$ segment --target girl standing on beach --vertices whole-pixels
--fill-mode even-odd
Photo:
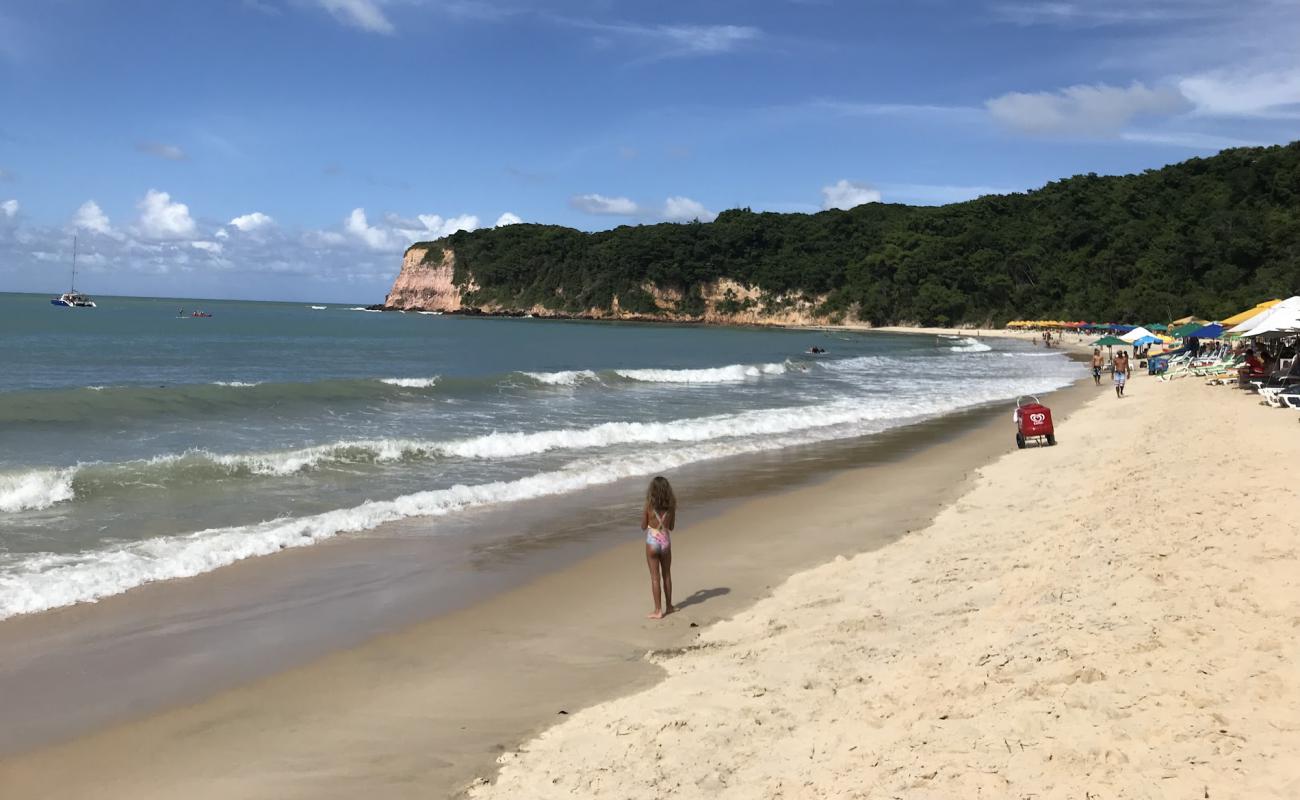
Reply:
[[[666,478],[659,476],[650,481],[643,510],[642,528],[646,535],[646,559],[650,574],[654,611],[647,616],[651,619],[661,619],[675,610],[672,604],[671,551],[670,533],[675,527],[676,500],[671,486]],[[661,584],[663,601],[661,606]]]

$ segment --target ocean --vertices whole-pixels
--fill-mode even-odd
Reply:
[[[1063,354],[1011,340],[853,332],[498,319],[376,312],[340,305],[103,297],[96,310],[56,308],[43,295],[0,295],[0,619],[112,596],[145,583],[206,573],[237,561],[362,532],[406,518],[429,517],[428,536],[467,510],[547,499],[637,477],[816,443],[860,438],[947,413],[1065,386],[1080,372]]]

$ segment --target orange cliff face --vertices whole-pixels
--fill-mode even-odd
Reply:
[[[401,270],[384,302],[384,307],[391,310],[460,311],[463,307],[462,299],[463,290],[453,282],[455,254],[450,248],[441,247],[441,258],[436,247],[412,246],[405,253]],[[472,291],[477,289],[472,280],[464,291]]]
[[[436,244],[410,246],[405,254],[401,270],[382,307],[390,310],[480,314],[609,320],[650,320],[720,324],[804,326],[852,321],[852,317],[829,318],[816,310],[827,299],[823,296],[770,296],[757,286],[749,286],[724,278],[700,287],[700,296],[704,303],[703,313],[689,314],[681,311],[683,298],[681,291],[648,284],[640,287],[652,296],[657,310],[649,313],[630,312],[622,308],[616,295],[608,308],[592,308],[576,313],[564,313],[541,306],[525,308],[504,307],[494,303],[472,308],[465,305],[464,296],[480,289],[471,274],[464,286],[454,283],[455,253],[451,248]]]

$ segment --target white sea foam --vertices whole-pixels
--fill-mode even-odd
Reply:
[[[713,368],[691,369],[625,369],[615,370],[616,374],[626,379],[642,382],[666,383],[706,384],[736,383],[763,376],[783,375],[787,370],[787,365],[783,363],[767,363],[769,364],[749,365],[739,364]]]
[[[376,313],[382,313],[382,310],[378,309],[374,309],[362,307],[352,307],[346,310],[354,311]]]
[[[587,429],[490,435],[437,445],[438,452],[469,457],[504,457],[562,447],[599,447],[615,442],[648,444],[635,454],[609,453],[515,480],[447,487],[299,518],[272,520],[252,525],[214,529],[117,545],[105,550],[75,554],[37,554],[0,571],[0,618],[98,599],[153,581],[196,575],[250,557],[269,554],[288,547],[305,546],[344,533],[368,530],[404,517],[444,515],[468,508],[560,494],[706,460],[870,433],[996,399],[1058,387],[1069,380],[1059,376],[1029,376],[1016,380],[971,380],[960,393],[918,393],[901,403],[880,397],[847,399],[812,407],[767,410],[661,423],[611,423]],[[388,442],[394,453],[402,449],[398,442]]]
[[[309,307],[313,310],[327,310],[328,306],[313,305]]]
[[[0,474],[0,512],[12,513],[24,511],[45,509],[57,503],[73,499],[75,495],[72,484],[75,468],[37,470],[18,473]]]
[[[246,382],[237,380],[235,381],[214,381],[212,385],[235,388],[250,388],[260,385],[260,382]]]
[[[963,337],[957,340],[959,344],[949,347],[949,350],[953,352],[986,352],[992,350],[990,346],[971,337]],[[943,337],[951,339],[955,337]]]
[[[388,378],[380,379],[380,382],[389,385],[405,388],[430,388],[436,385],[439,379],[438,375],[427,378]]]
[[[568,371],[544,372],[530,372],[526,371],[519,373],[541,384],[560,386],[572,386],[588,382],[594,382],[599,380],[598,374],[591,370],[570,370]]]

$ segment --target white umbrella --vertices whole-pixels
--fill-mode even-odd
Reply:
[[[1268,321],[1273,315],[1300,308],[1300,296],[1292,296],[1253,316],[1228,330],[1227,333],[1238,333],[1249,336],[1248,332]]]
[[[1243,337],[1256,337],[1274,334],[1284,334],[1300,332],[1300,304],[1291,308],[1283,309],[1275,314],[1270,315],[1253,328],[1243,333]]]
[[[1143,327],[1140,326],[1120,336],[1119,338],[1131,343],[1141,338],[1154,335],[1152,332]]]

